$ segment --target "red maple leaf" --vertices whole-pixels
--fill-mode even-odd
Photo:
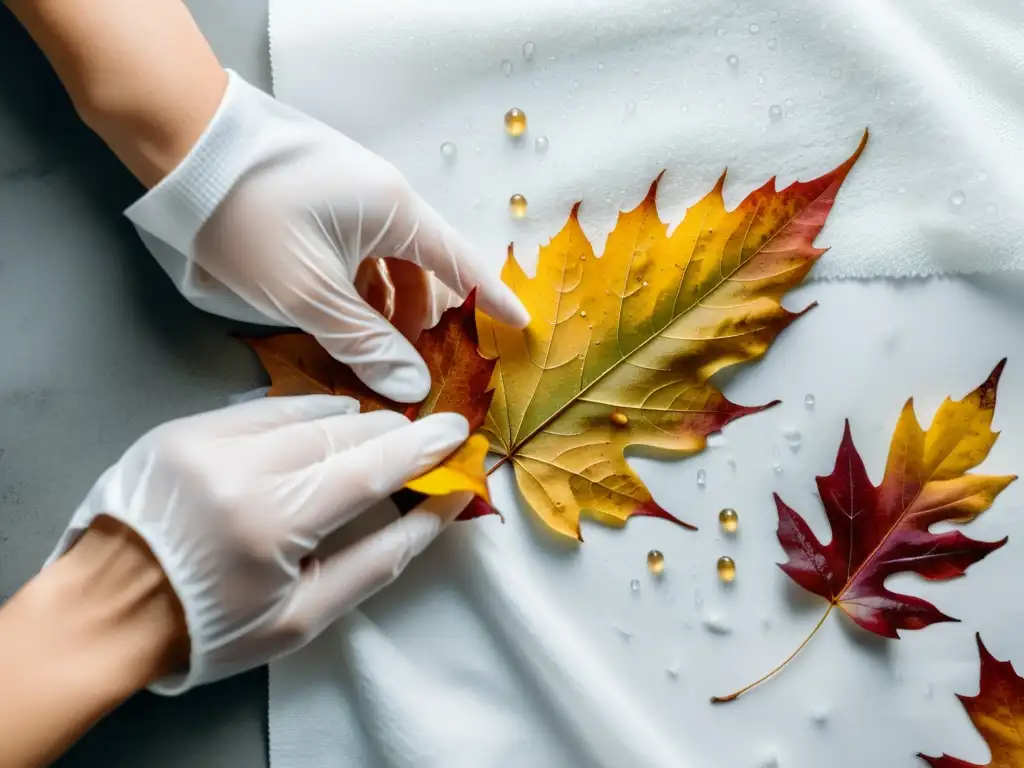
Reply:
[[[803,588],[829,601],[828,609],[806,640],[785,662],[752,685],[726,697],[715,697],[714,702],[730,701],[779,671],[808,643],[834,608],[838,608],[860,626],[883,637],[899,639],[898,630],[921,629],[937,622],[956,621],[925,600],[886,589],[885,579],[899,572],[914,572],[933,581],[963,576],[966,569],[1006,543],[1006,538],[993,542],[975,541],[958,531],[931,533],[930,526],[943,521],[969,522],[985,511],[1016,476],[990,476],[967,473],[986,458],[998,435],[990,429],[996,401],[996,388],[1006,360],[1000,362],[985,382],[961,401],[946,400],[940,407],[930,428],[924,432],[917,421],[911,399],[904,407],[895,430],[882,484],[874,486],[854,445],[847,421],[832,475],[817,478],[818,489],[832,533],[831,541],[823,546],[802,517],[775,495],[779,518],[778,538],[789,559],[779,567]]]

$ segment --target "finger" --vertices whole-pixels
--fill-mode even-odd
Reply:
[[[321,464],[332,457],[387,433],[410,425],[408,418],[397,412],[379,410],[367,413],[332,416],[295,424],[261,437],[268,444],[259,446],[281,457],[275,467],[275,471],[295,471]]]
[[[232,405],[200,416],[215,430],[234,434],[253,434],[307,421],[359,413],[359,403],[351,397],[328,395],[305,395],[282,397],[266,397]]]
[[[304,571],[296,598],[296,610],[311,619],[308,623],[321,629],[396,579],[413,558],[422,552],[467,505],[473,497],[469,492],[429,498],[406,515],[322,561],[316,561]]]
[[[396,252],[397,257],[412,261],[435,273],[439,279],[464,299],[474,287],[478,289],[478,307],[498,321],[516,327],[525,327],[529,322],[529,314],[518,298],[494,273],[481,267],[470,245],[432,208],[420,198],[414,197],[410,212],[414,217],[415,225],[409,238]]]
[[[398,402],[419,402],[425,398],[430,389],[430,376],[425,364],[410,342],[382,316],[368,305],[353,289],[339,289],[330,300],[316,302],[316,319],[303,325],[332,356],[351,367],[360,380],[379,393]]]
[[[433,415],[379,435],[308,468],[304,481],[311,490],[303,513],[306,518],[303,532],[314,537],[322,538],[343,525],[370,506],[399,489],[407,482],[435,466],[462,444],[468,436],[468,423],[464,417],[453,412]]]

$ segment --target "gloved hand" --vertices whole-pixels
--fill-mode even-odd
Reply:
[[[146,434],[99,479],[76,513],[50,561],[63,554],[98,515],[109,515],[133,529],[148,544],[181,601],[191,642],[190,667],[184,675],[159,681],[152,689],[169,695],[249,669],[301,647],[341,615],[392,581],[469,502],[470,494],[431,498],[403,517],[334,554],[324,556],[316,550],[324,538],[374,504],[438,463],[466,439],[469,425],[457,414],[437,414],[411,423],[398,413],[379,411],[359,415],[357,402],[343,397],[309,396],[263,399],[167,423]]]
[[[478,260],[470,246],[411,187],[396,168],[338,132],[264,94],[232,73],[220,108],[202,137],[181,164],[125,213],[139,227],[172,246],[226,288],[274,322],[300,328],[314,335],[333,356],[349,365],[366,384],[396,401],[416,402],[429,391],[429,373],[411,344],[361,298],[354,284],[360,264],[369,258],[397,257],[429,271],[461,298],[477,286],[479,307],[499,321],[521,327],[529,321],[526,311],[512,292]]]

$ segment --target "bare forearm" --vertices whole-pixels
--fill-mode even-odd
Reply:
[[[0,612],[0,768],[48,765],[94,723],[132,694],[184,662],[187,649],[186,633],[178,604],[160,568],[140,540],[118,524],[105,518],[94,526],[71,551],[26,585]]]
[[[148,188],[160,180],[188,153],[216,111],[227,84],[227,76],[181,0],[8,0],[8,5],[45,53],[70,95],[80,115]]]

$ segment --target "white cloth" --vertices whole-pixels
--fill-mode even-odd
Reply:
[[[778,0],[767,5],[723,3],[716,0],[520,0],[500,4],[467,0],[344,2],[332,0],[270,0],[271,49],[275,95],[346,133],[393,162],[446,218],[498,262],[513,239],[521,259],[531,265],[538,245],[560,229],[574,200],[583,200],[582,223],[600,247],[619,207],[638,203],[659,170],[667,169],[658,198],[663,216],[675,223],[728,166],[725,196],[730,205],[775,174],[781,185],[829,170],[851,154],[866,126],[873,132],[868,149],[846,183],[819,242],[832,248],[815,269],[817,278],[911,276],[1024,267],[1024,12],[1020,0],[979,0],[971,3],[881,0],[829,3],[814,0]],[[529,123],[525,140],[513,143],[503,132],[502,117],[511,106],[525,110]],[[520,192],[530,201],[526,221],[511,220],[506,200]],[[447,166],[438,149],[445,140],[458,145],[456,164]],[[533,144],[542,134],[550,141],[547,154],[537,155]],[[523,61],[522,47],[528,40],[536,46],[532,62]],[[501,71],[503,58],[513,65],[511,77]]]
[[[1010,542],[955,583],[927,583],[903,575],[889,581],[962,620],[882,643],[834,615],[800,657],[777,678],[732,705],[712,708],[707,699],[750,683],[798,647],[825,607],[792,588],[781,571],[771,493],[777,490],[823,538],[829,537],[812,478],[831,470],[846,416],[872,477],[878,482],[900,406],[912,395],[924,423],[944,396],[960,397],[982,381],[1000,357],[1010,354],[995,418],[1002,436],[981,471],[1016,472],[1024,455],[1024,362],[1015,358],[1023,325],[1024,278],[1001,275],[900,284],[847,282],[805,285],[785,302],[791,309],[821,303],[782,336],[766,359],[729,382],[726,394],[745,405],[783,398],[781,407],[731,424],[721,445],[685,462],[632,461],[660,503],[702,528],[693,534],[655,520],[634,520],[621,532],[585,522],[579,549],[555,542],[520,504],[509,473],[496,473],[491,494],[509,522],[487,519],[454,526],[394,584],[300,653],[270,665],[270,754],[272,768],[398,767],[753,766],[915,768],[918,750],[985,763],[987,751],[953,694],[977,692],[976,629],[996,656],[1024,666],[1018,640],[1024,609],[1004,596],[1024,552],[1021,483],[1013,484],[967,534]],[[572,200],[583,197],[585,227],[599,237],[613,224],[615,209],[636,203],[657,171],[668,168],[658,205],[672,222],[730,166],[726,195],[732,202],[776,172],[780,182],[823,172],[849,155],[866,124],[873,136],[817,243],[831,248],[816,275],[826,277],[989,271],[1022,265],[1021,146],[1023,21],[1018,0],[963,3],[782,0],[743,12],[717,2],[521,1],[517,3],[270,0],[275,93],[395,161],[427,198],[499,264],[509,239],[529,269],[538,243],[560,229]],[[513,105],[529,114],[529,141],[519,147],[502,134],[501,115]],[[725,553],[737,559],[740,577],[730,590],[717,583],[714,561]],[[715,515],[725,505],[740,511],[740,535],[734,540],[720,535]],[[503,201],[515,191],[531,200],[527,220],[510,222]],[[663,579],[647,575],[644,558],[651,547],[666,553]],[[437,149],[447,139],[459,145],[456,165],[444,165]],[[794,453],[782,436],[791,427],[802,431],[802,447]],[[542,133],[551,139],[547,155],[536,155],[532,141]],[[537,45],[532,65],[519,52],[528,39]],[[703,467],[708,485],[700,491],[693,478]],[[772,103],[784,110],[777,124],[768,117]],[[504,57],[515,65],[511,78],[500,71]],[[966,196],[959,208],[949,201],[957,189]]]

